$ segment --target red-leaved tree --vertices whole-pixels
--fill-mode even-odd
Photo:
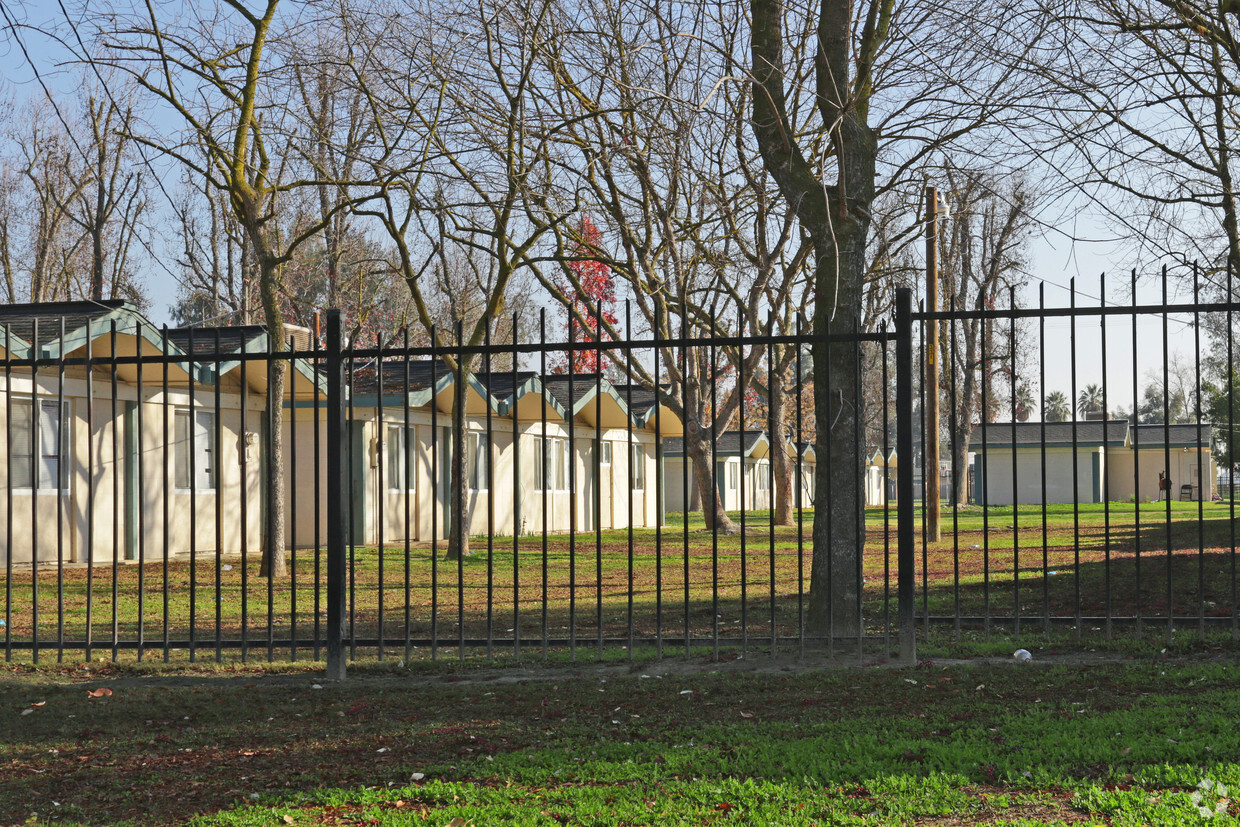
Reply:
[[[617,318],[612,311],[616,302],[614,277],[609,265],[592,257],[600,248],[603,233],[587,214],[583,214],[577,229],[577,239],[572,248],[572,259],[568,265],[571,275],[570,279],[561,279],[557,287],[571,302],[567,324],[569,342],[591,342],[607,339],[607,330],[599,331],[599,318],[613,326],[617,323]],[[593,373],[601,369],[601,351],[595,348],[569,350],[563,361],[552,367],[552,374]]]

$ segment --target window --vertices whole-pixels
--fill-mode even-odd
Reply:
[[[191,411],[178,409],[175,413],[175,488],[183,490],[212,490],[216,489],[215,411],[193,410],[193,425],[191,429]]]
[[[645,477],[646,471],[645,464],[645,447],[642,445],[632,445],[632,461],[633,465],[632,474],[632,482],[634,490],[644,490],[645,486]]]
[[[489,446],[484,433],[472,432],[466,435],[466,473],[470,489],[476,491],[488,491],[488,464]]]
[[[387,429],[387,438],[383,447],[386,455],[385,479],[386,487],[391,491],[416,491],[416,468],[414,451],[417,443],[415,426],[389,425]]]
[[[540,436],[536,441],[537,459],[535,463],[535,481],[536,491],[567,491],[568,473],[568,460],[567,441],[561,438],[547,437],[544,441]]]
[[[757,478],[757,489],[761,491],[769,490],[770,484],[770,471],[771,467],[769,463],[765,463],[755,466],[755,471]]]
[[[609,441],[601,441],[601,453],[600,464],[608,466],[612,464],[612,443]]]
[[[729,490],[735,490],[739,487],[738,484],[739,473],[737,464],[731,463],[727,463],[728,475],[728,486]]]
[[[12,404],[13,417],[10,477],[12,488],[29,490],[36,487],[31,483],[37,473],[37,490],[68,490],[68,439],[69,431],[66,413],[58,401],[40,400],[37,404],[39,411],[37,429],[33,422],[34,401],[30,400],[14,400]]]

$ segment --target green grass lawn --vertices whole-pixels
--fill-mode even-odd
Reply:
[[[282,824],[579,825],[817,824],[894,825],[1021,824],[1171,825],[1236,824],[1240,809],[1211,784],[1240,790],[1240,699],[1231,662],[1131,662],[1055,667],[1037,660],[1033,663],[819,671],[713,672],[703,662],[650,671],[446,672],[436,678],[374,668],[345,684],[316,685],[313,674],[257,677],[200,674],[169,680],[137,680],[75,669],[54,673],[9,667],[0,679],[0,711],[9,718],[0,745],[0,823],[264,825]]]
[[[678,513],[664,530],[625,530],[567,536],[473,539],[473,556],[457,562],[425,548],[352,549],[350,629],[360,643],[354,653],[369,656],[379,652],[398,659],[457,654],[462,640],[469,651],[519,651],[527,655],[561,648],[594,656],[600,636],[616,644],[663,638],[673,647],[722,639],[747,649],[798,648],[813,549],[810,513],[800,527],[771,527],[767,512],[746,513],[744,535],[713,537],[694,514],[686,525]],[[1164,627],[1168,606],[1177,617],[1217,617],[1229,633],[1237,601],[1230,504],[1173,502],[1168,522],[1166,504],[1065,506],[944,510],[944,540],[917,550],[918,616],[962,616],[965,629],[990,616],[1032,635],[1046,631],[1040,618],[1081,618],[1086,637],[1106,625],[1095,618],[1140,616],[1153,627]],[[290,577],[272,584],[258,575],[259,556],[70,569],[20,569],[0,587],[8,602],[0,642],[9,658],[28,661],[36,636],[43,657],[53,657],[59,639],[78,645],[90,640],[92,657],[161,657],[165,635],[170,642],[169,658],[303,658],[321,655],[312,644],[325,619],[324,557],[306,549],[296,553]],[[895,511],[868,511],[863,614],[869,635],[882,636],[895,616]]]

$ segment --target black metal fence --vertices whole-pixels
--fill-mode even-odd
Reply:
[[[914,633],[1102,636],[1216,627],[1239,633],[1233,500],[1218,489],[1219,462],[1234,424],[1232,393],[1203,383],[1208,365],[1232,365],[1231,302],[1168,302],[1157,303],[1033,308],[980,306],[917,314],[902,290],[893,322],[870,333],[817,337],[804,330],[725,337],[612,341],[415,346],[408,338],[344,347],[337,314],[330,313],[325,336],[298,331],[278,350],[261,328],[158,329],[121,304],[38,305],[0,310],[3,373],[4,645],[5,658],[321,659],[339,676],[349,658],[592,657],[736,652],[802,655],[808,646],[863,659],[912,658]],[[819,437],[818,423],[839,421],[815,410],[811,380],[838,382],[813,356],[843,353],[864,414],[841,437],[856,448],[855,500],[865,547],[856,553],[813,538],[812,524],[846,496],[830,469],[847,443]],[[925,479],[928,434],[915,434],[927,396],[925,321],[940,320],[943,476],[942,537],[932,538],[913,480]],[[1146,425],[1107,415],[1123,396],[1141,416],[1143,366],[1163,379],[1162,421]],[[1187,407],[1171,392],[1176,348],[1193,353]],[[1061,385],[1072,405],[1062,422],[1052,389]],[[1162,331],[1160,358],[1150,359],[1144,338]],[[1227,424],[1207,420],[1223,398]]]

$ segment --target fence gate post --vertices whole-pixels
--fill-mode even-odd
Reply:
[[[346,437],[341,322],[340,309],[328,309],[327,314],[326,368],[328,413],[326,441],[327,453],[327,618],[326,630],[327,680],[344,680],[346,676],[346,655],[344,644],[346,569],[346,486],[341,483],[345,478],[343,456]]]
[[[897,581],[900,660],[904,665],[916,665],[915,634],[915,522],[913,480],[913,369],[912,294],[909,288],[897,288],[895,324],[896,330],[896,452],[898,460],[897,483]]]

